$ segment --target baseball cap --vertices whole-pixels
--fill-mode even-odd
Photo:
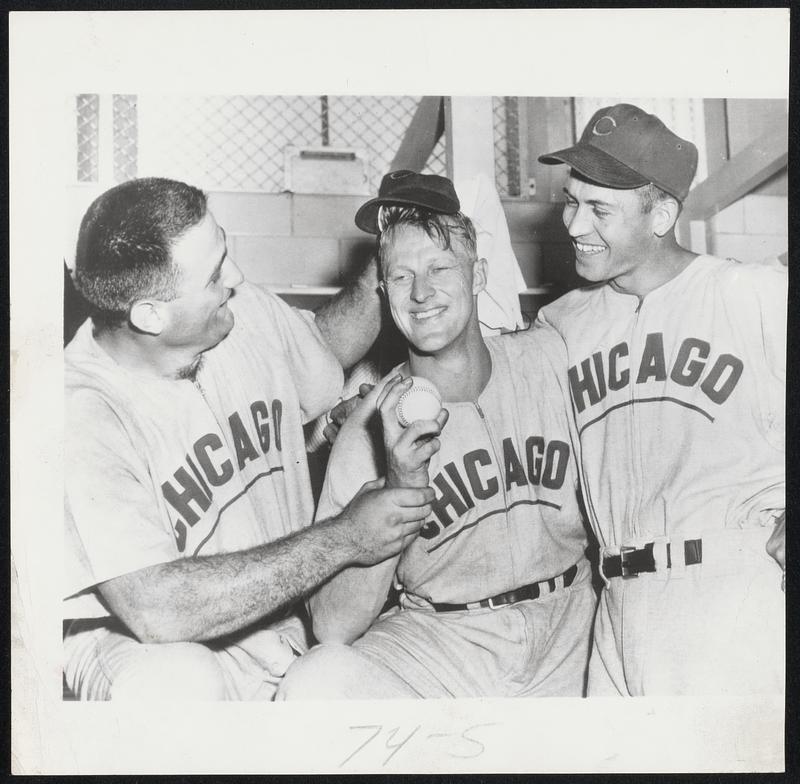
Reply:
[[[426,175],[407,170],[399,170],[386,174],[382,179],[377,197],[370,200],[360,207],[355,216],[356,226],[364,231],[375,234],[379,233],[378,222],[378,213],[381,205],[408,205],[422,207],[442,214],[456,214],[460,209],[460,203],[452,183],[449,179],[436,175]]]
[[[683,203],[687,195],[696,171],[698,154],[694,144],[677,136],[657,117],[633,105],[623,103],[600,109],[592,116],[577,143],[572,147],[539,156],[539,162],[547,164],[566,163],[583,176],[602,186],[618,189],[631,189],[652,183]]]

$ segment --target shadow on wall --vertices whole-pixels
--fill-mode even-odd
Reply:
[[[64,265],[64,347],[68,344],[77,330],[89,315],[90,310],[89,303],[77,292],[66,264]]]

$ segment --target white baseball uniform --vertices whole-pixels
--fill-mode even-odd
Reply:
[[[400,556],[395,576],[401,595],[399,611],[386,613],[353,645],[353,649],[398,678],[418,697],[440,697],[582,695],[595,599],[585,554],[586,536],[576,495],[577,471],[563,379],[563,347],[545,330],[532,329],[521,334],[486,338],[492,361],[491,377],[476,402],[445,402],[450,417],[441,434],[441,448],[429,465],[430,484],[436,492],[432,513],[417,537]],[[334,444],[317,516],[320,520],[338,512],[348,503],[362,483],[383,474],[385,458],[374,401],[377,390],[347,419]],[[430,603],[473,603],[538,581],[542,583],[542,597],[498,608],[435,612]],[[561,575],[577,563],[577,578],[566,588]]]
[[[573,291],[540,310],[539,321],[552,325],[567,345],[570,395],[580,441],[582,485],[586,509],[605,556],[652,543],[657,572],[607,579],[596,621],[589,684],[589,694],[663,694],[746,693],[781,690],[783,666],[783,599],[780,568],[764,549],[776,516],[785,507],[784,437],[786,270],[700,255],[676,277],[639,299],[601,283]],[[701,539],[702,563],[687,565],[685,540]],[[667,542],[670,546],[671,568],[667,569]]]
[[[342,387],[342,370],[313,321],[313,315],[291,309],[277,297],[244,283],[229,302],[236,319],[231,333],[219,344],[205,353],[195,381],[159,379],[120,367],[94,341],[91,321],[84,324],[65,351],[66,417],[65,449],[66,565],[64,619],[102,618],[110,615],[94,588],[100,582],[153,565],[184,558],[237,551],[267,543],[310,524],[314,515],[301,426],[334,403]],[[286,659],[275,668],[287,667],[294,651],[308,646],[300,619],[291,614],[272,625],[271,659]],[[67,672],[81,694],[104,694],[105,686],[92,687],[94,661],[83,646],[68,638]]]

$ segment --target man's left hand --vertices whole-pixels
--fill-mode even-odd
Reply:
[[[778,518],[773,531],[766,544],[766,549],[769,555],[773,557],[785,573],[785,510]]]

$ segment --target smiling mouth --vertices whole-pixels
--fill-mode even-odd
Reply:
[[[446,310],[444,306],[429,309],[424,311],[412,312],[410,315],[411,320],[416,321],[426,321],[439,315]]]
[[[597,255],[603,252],[605,249],[605,245],[599,245],[583,243],[573,239],[573,244],[577,251],[583,255]]]

